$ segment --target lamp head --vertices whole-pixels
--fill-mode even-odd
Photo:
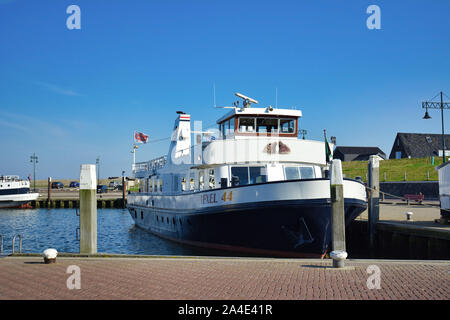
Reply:
[[[431,117],[429,115],[427,109],[423,118],[424,119],[431,119]]]

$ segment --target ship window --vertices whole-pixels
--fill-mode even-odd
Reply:
[[[239,121],[239,132],[254,132],[255,130],[255,118],[241,118],[240,116]]]
[[[180,225],[182,225],[182,221],[180,217],[179,221]]]
[[[159,181],[159,191],[162,192],[163,188],[162,189],[163,185],[163,181],[161,178]]]
[[[190,178],[190,190],[194,190],[195,188],[195,182],[194,178]]]
[[[173,175],[172,178],[173,183],[172,186],[172,190],[175,191],[179,191],[178,180],[179,179],[177,175]]]
[[[278,133],[278,119],[274,118],[257,118],[257,130],[255,130],[259,133]]]
[[[231,173],[232,179],[231,177],[232,186],[247,185],[249,182],[248,171],[248,167],[232,167],[231,169]]]
[[[137,218],[137,211],[135,211],[134,213],[136,220]]]
[[[174,217],[172,220],[174,226],[175,224],[176,226],[176,221]]]
[[[157,215],[156,218],[157,222],[159,222],[159,217]]]
[[[210,169],[209,172],[209,187],[210,189],[214,189],[215,187],[215,176],[214,178],[215,173],[214,169]]]
[[[230,120],[229,122],[229,120],[225,122],[224,123],[224,133],[225,133],[224,135],[225,137],[229,135]]]
[[[264,167],[251,167],[249,168],[250,174],[250,184],[263,183],[267,182],[267,177],[266,168]]]
[[[181,181],[181,185],[182,191],[186,191],[186,179],[184,176]]]
[[[149,192],[153,192],[153,180],[151,179],[149,179]]]
[[[204,171],[200,171],[199,174],[199,189],[202,190],[204,189]]]
[[[295,120],[293,119],[280,119],[280,132],[283,133],[294,133],[295,129]]]
[[[315,178],[314,171],[312,167],[300,167],[300,173],[301,179],[311,179]]]
[[[285,172],[286,180],[293,180],[300,179],[300,177],[299,172],[297,167],[285,167]]]
[[[167,216],[166,219],[167,224],[169,224],[169,218]]]

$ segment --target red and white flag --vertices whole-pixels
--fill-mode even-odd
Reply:
[[[135,131],[134,136],[135,143],[144,143],[144,144],[148,142],[148,138],[149,136],[143,133]]]

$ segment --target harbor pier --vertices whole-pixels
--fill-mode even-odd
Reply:
[[[66,256],[60,254],[55,264],[44,264],[42,256],[32,255],[16,255],[0,259],[0,272],[3,276],[0,292],[0,300],[27,299],[65,299],[69,300],[90,299],[100,300],[121,299],[127,300],[150,299],[173,299],[206,300],[212,299],[257,300],[310,300],[315,299],[348,300],[447,300],[450,295],[449,261],[422,261],[346,260],[346,266],[352,266],[351,270],[334,269],[330,260],[234,258],[166,257],[105,256]],[[79,289],[68,289],[69,266],[77,266],[80,272]]]

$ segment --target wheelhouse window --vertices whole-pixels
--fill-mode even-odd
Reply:
[[[280,133],[294,133],[295,131],[295,119],[280,119]]]
[[[255,132],[255,123],[256,119],[254,118],[239,117],[239,132],[246,133],[251,133]]]
[[[257,130],[255,130],[259,133],[278,133],[278,119],[274,118],[257,118]]]

